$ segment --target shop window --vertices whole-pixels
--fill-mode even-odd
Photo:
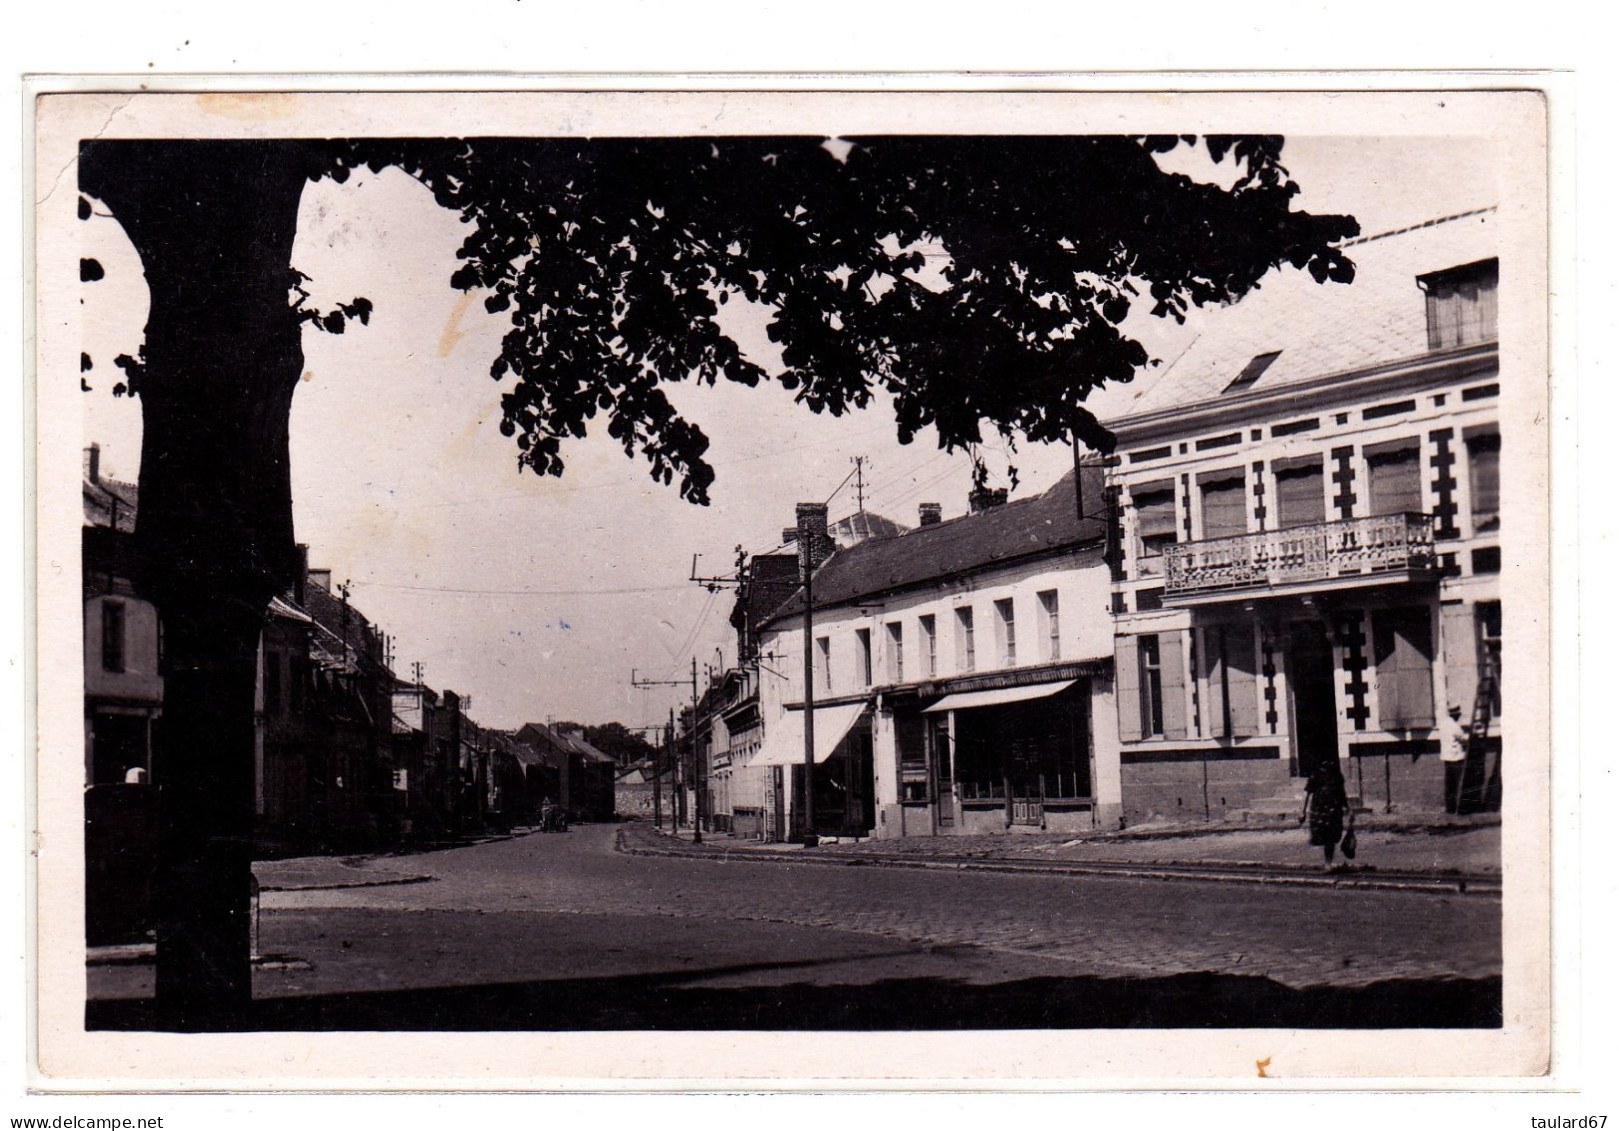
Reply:
[[[1466,442],[1467,447],[1473,528],[1475,533],[1499,530],[1499,470],[1500,438],[1498,432],[1469,437]]]
[[[1435,720],[1432,680],[1433,650],[1431,615],[1426,606],[1378,610],[1373,613],[1373,638],[1380,726],[1387,731],[1434,727]]]
[[[1323,465],[1317,456],[1312,463],[1278,467],[1276,471],[1276,486],[1275,503],[1278,528],[1283,529],[1300,526],[1319,524],[1325,521],[1325,489]]]
[[[1498,337],[1498,260],[1490,259],[1418,277],[1418,284],[1426,294],[1426,311],[1429,348],[1435,350],[1496,341]]]
[[[867,628],[856,629],[855,635],[857,647],[857,670],[860,675],[862,686],[870,686],[873,682],[872,643],[871,631]]]
[[[1247,534],[1247,506],[1245,481],[1240,472],[1232,473],[1212,473],[1221,477],[1199,482],[1202,506],[1203,539],[1215,539]]]
[[[1167,485],[1160,487],[1141,489],[1132,492],[1132,499],[1137,519],[1138,558],[1144,559],[1140,571],[1156,573],[1160,567],[1156,559],[1160,557],[1165,547],[1177,542],[1175,503],[1175,494],[1172,486]]]
[[[1415,440],[1367,450],[1367,460],[1370,488],[1370,514],[1375,515],[1394,515],[1423,512],[1419,451]]]
[[[956,609],[957,645],[958,669],[965,673],[975,671],[976,664],[973,613],[971,608],[965,607]]]
[[[930,678],[938,675],[937,656],[937,642],[936,619],[934,615],[930,614],[918,618],[924,674]]]
[[[900,622],[892,622],[887,625],[888,641],[888,678],[891,683],[900,683],[904,681],[903,629]]]
[[[103,600],[101,607],[101,663],[104,671],[119,673],[126,671],[126,607],[119,601]]]
[[[1015,609],[1013,599],[1002,599],[994,602],[996,617],[997,650],[1000,656],[1000,667],[1012,667],[1017,665],[1017,654]]]
[[[1059,600],[1058,590],[1049,590],[1039,593],[1038,597],[1045,622],[1046,650],[1045,659],[1049,661],[1061,660],[1061,638]]]

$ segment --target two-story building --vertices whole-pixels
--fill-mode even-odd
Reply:
[[[1086,466],[1078,499],[1073,473],[1039,496],[1007,504],[1005,490],[977,492],[969,515],[942,522],[937,505],[924,504],[916,530],[868,539],[831,554],[812,574],[808,644],[813,716],[812,830],[800,817],[806,742],[804,591],[797,591],[760,626],[758,664],[762,742],[746,766],[757,807],[784,814],[778,821],[789,834],[902,836],[1032,829],[1078,829],[1116,823],[1119,803],[1111,676],[1112,654],[1101,467]],[[826,535],[824,505],[800,505],[800,544],[815,545]]]
[[[1379,810],[1438,809],[1446,803],[1441,753],[1453,740],[1451,708],[1473,729],[1463,807],[1498,803],[1502,553],[1499,478],[1497,263],[1490,208],[1348,241],[1357,270],[1353,284],[1320,286],[1300,273],[1285,274],[1230,308],[1209,313],[1205,330],[1111,426],[1119,443],[1108,474],[1109,503],[1117,517],[1112,603],[1116,618],[1117,720],[1126,821],[1296,807],[1304,775],[1326,758],[1340,761],[1351,792]]]

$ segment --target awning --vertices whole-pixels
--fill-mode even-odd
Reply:
[[[925,709],[923,713],[929,713],[999,705],[1051,696],[1073,685],[1077,680],[1067,680],[1012,687],[951,694]]]
[[[747,765],[752,767],[802,764],[804,757],[803,711],[789,711],[768,726],[762,745]],[[825,762],[869,705],[863,702],[815,708],[814,758],[817,763]]]

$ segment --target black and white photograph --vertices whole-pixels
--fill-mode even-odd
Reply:
[[[37,1007],[42,1071],[82,1081],[467,1080],[472,1046],[487,1081],[524,1079],[1522,1077],[1546,1072],[1551,1019],[1547,228],[1545,103],[1533,92],[1468,90],[1314,93],[335,92],[47,92],[36,101],[37,493],[40,700]]]

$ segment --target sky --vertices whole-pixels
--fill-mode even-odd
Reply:
[[[678,408],[709,435],[716,478],[708,508],[684,502],[599,434],[563,447],[568,469],[560,480],[519,473],[514,442],[498,434],[500,385],[487,375],[507,316],[487,314],[479,298],[448,286],[464,227],[407,174],[390,170],[306,187],[293,260],[321,309],[363,294],[375,304],[373,320],[338,337],[305,328],[306,371],[292,414],[293,519],[313,565],[351,583],[354,604],[395,639],[396,671],[408,675],[419,661],[428,684],[472,697],[471,714],[485,725],[505,727],[549,719],[653,725],[690,697],[690,686],[635,689],[631,677],[672,682],[736,660],[728,618],[733,591],[709,592],[690,576],[732,574],[737,545],[752,554],[776,549],[799,501],[829,501],[833,520],[856,509],[853,457],[864,456],[865,508],[913,526],[919,502],[940,502],[947,518],[966,511],[969,459],[941,452],[930,432],[900,446],[886,401],[840,419],[810,414],[779,387],[665,385]],[[1464,138],[1289,138],[1283,160],[1302,187],[1298,208],[1354,214],[1367,234],[1496,203],[1494,149]],[[146,317],[139,261],[113,218],[98,216],[84,226],[85,251],[107,267],[107,280],[86,288],[84,341],[98,364],[84,400],[85,441],[101,444],[104,475],[133,480],[139,471],[139,404],[112,394],[111,357],[137,349]],[[1007,465],[1019,468],[1015,499],[1045,489],[1072,465],[1068,448],[1025,446],[1011,452],[992,441],[983,451],[994,484],[1008,485]],[[1150,326],[1149,351],[1172,358],[1177,339],[1216,326],[1217,312],[1188,327]],[[1152,375],[1092,397],[1099,415],[1122,414]],[[734,328],[743,347],[765,357],[770,349],[756,321]],[[1221,175],[1182,153],[1176,160],[1195,175]]]

